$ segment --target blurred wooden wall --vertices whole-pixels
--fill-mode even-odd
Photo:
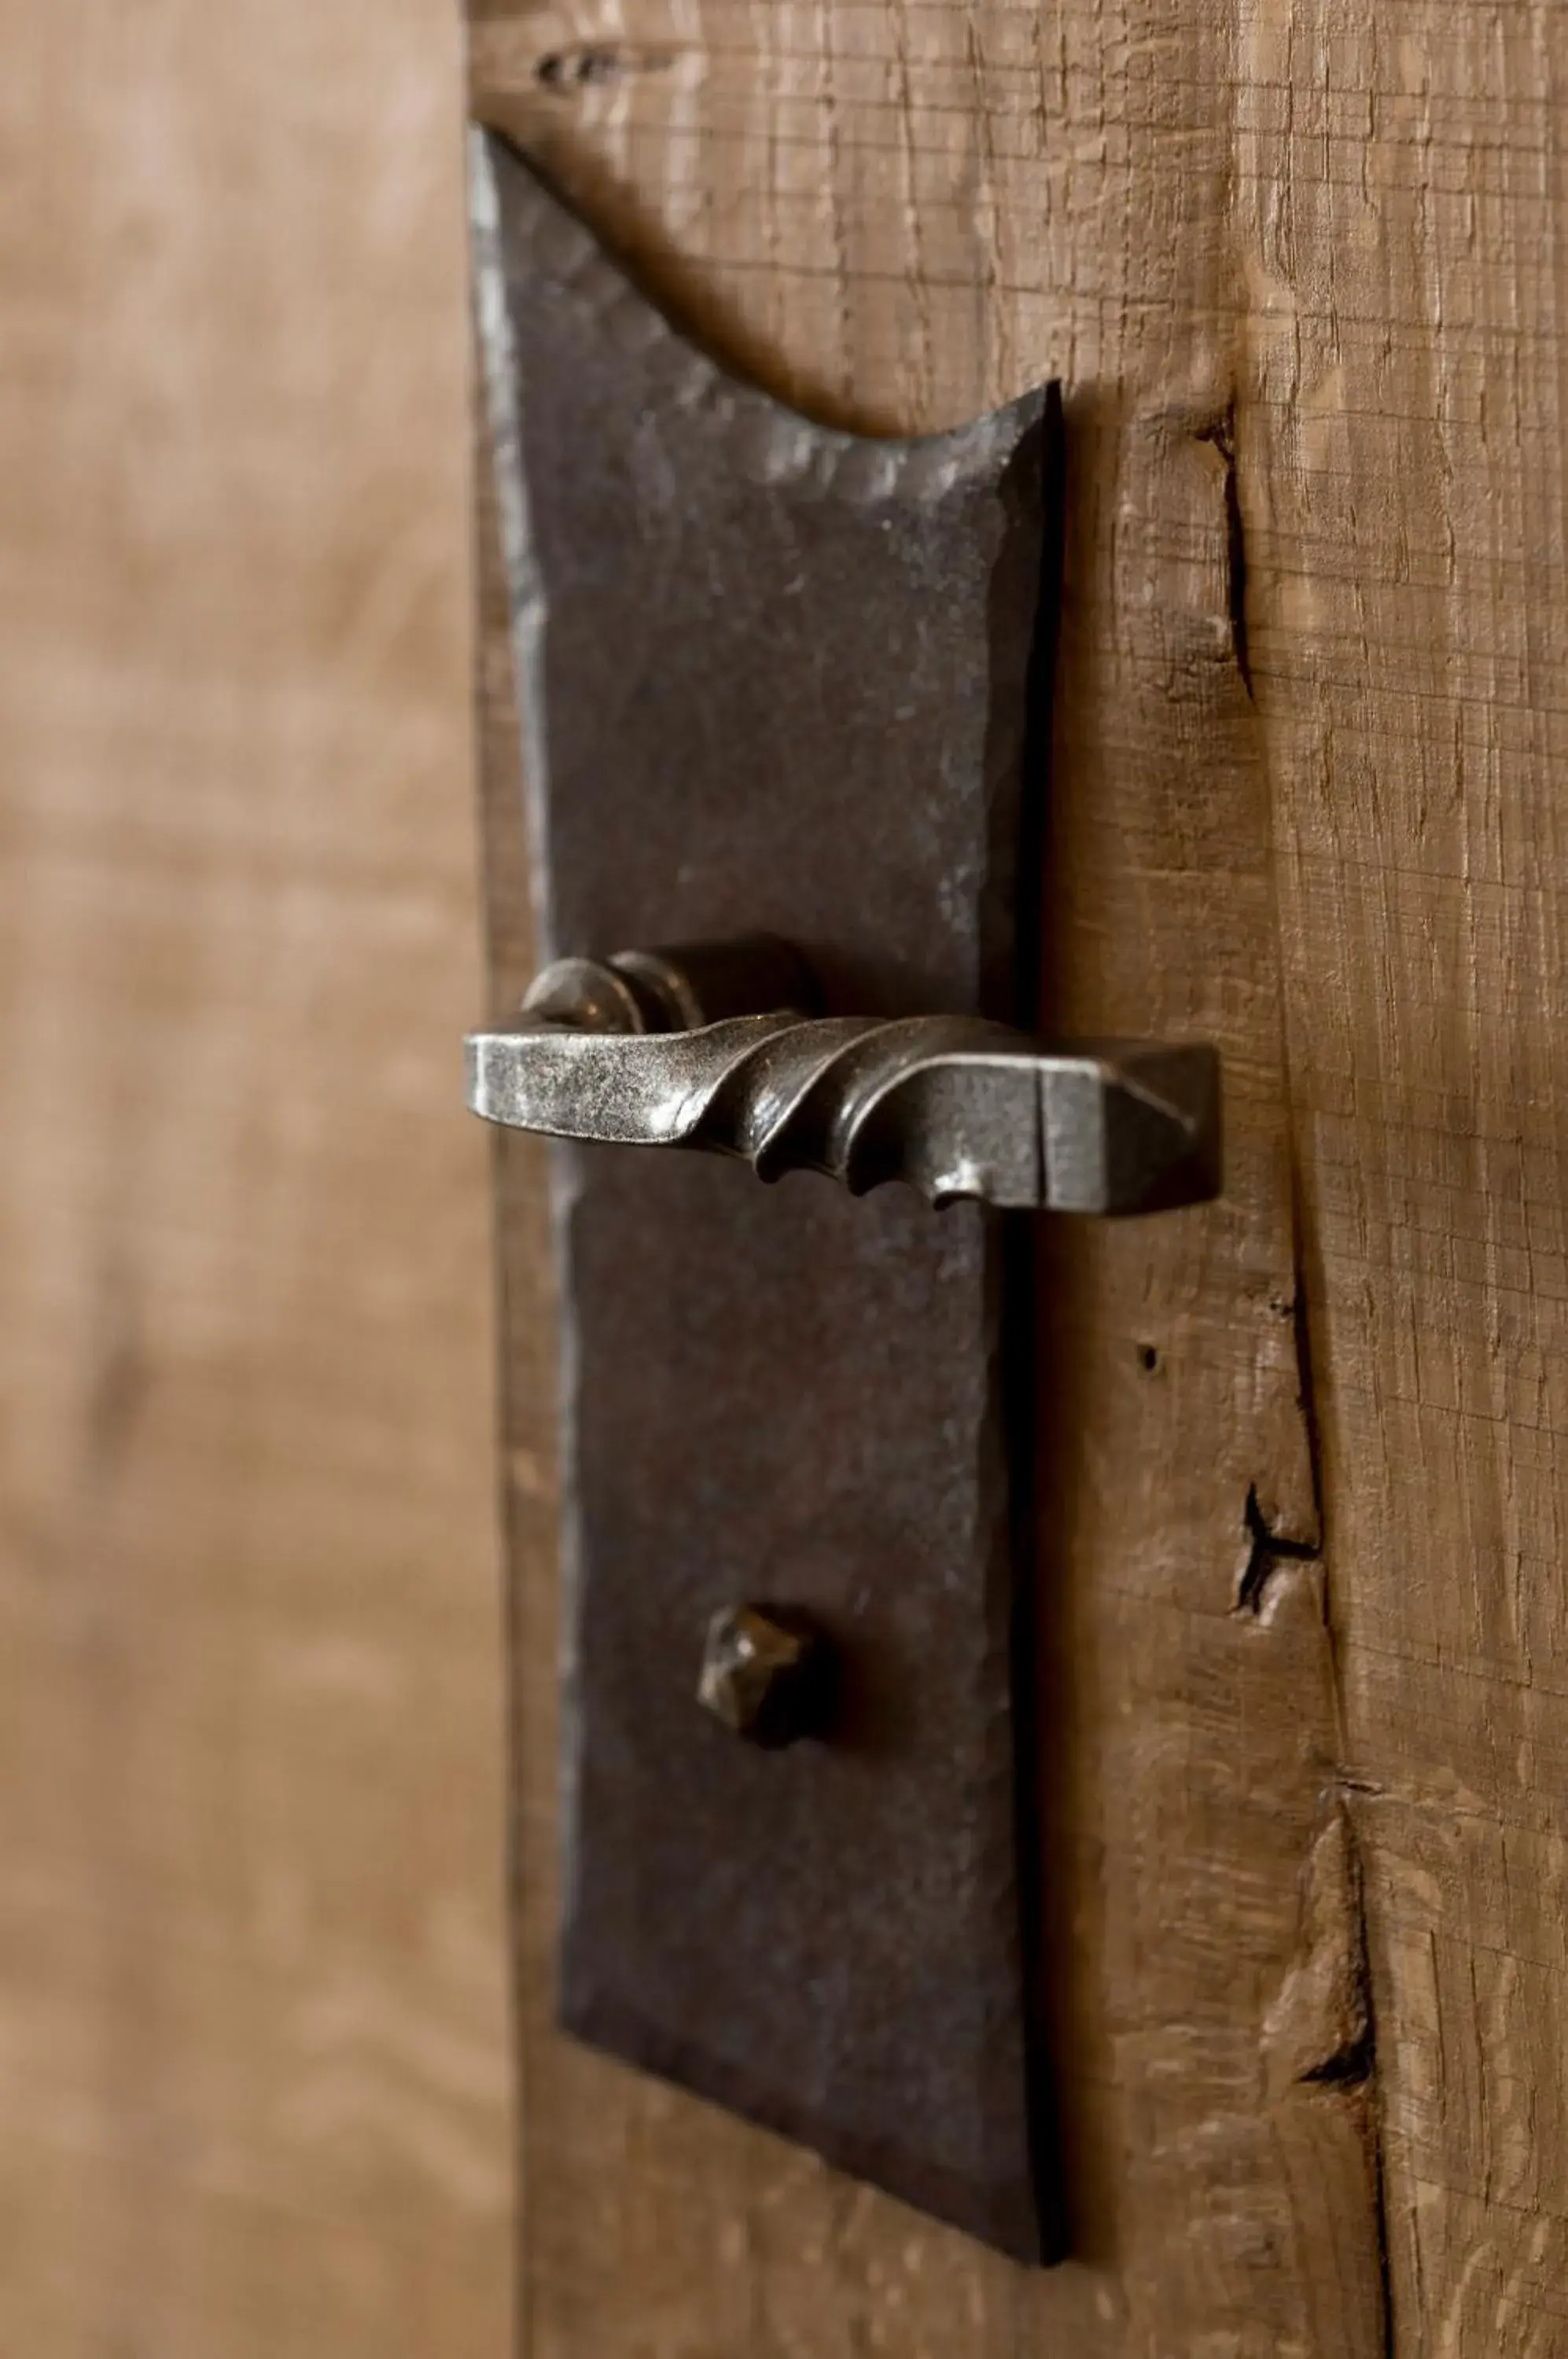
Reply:
[[[461,1113],[457,1035],[480,1002],[473,824],[460,24],[453,0],[0,0],[0,2349],[33,2359],[497,2359],[507,2344],[511,2115],[502,1937],[502,1719],[485,1140]]]

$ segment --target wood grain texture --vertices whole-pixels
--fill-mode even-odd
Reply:
[[[1259,9],[1237,121],[1237,195],[1249,276],[1243,467],[1258,686],[1275,785],[1293,1109],[1300,1148],[1353,1813],[1367,1869],[1395,2306],[1402,2348],[1452,2359],[1568,2351],[1568,2190],[1560,2125],[1568,2094],[1568,2006],[1560,1908],[1568,1716],[1561,1569],[1568,1398],[1563,1210],[1568,1101],[1560,1037],[1565,972],[1561,761],[1568,738],[1563,342],[1568,149],[1558,12],[1543,5],[1356,11]]]
[[[508,2340],[511,2107],[503,1973],[500,1614],[495,1549],[485,1151],[462,1114],[457,1038],[479,1001],[471,777],[468,469],[460,27],[441,0],[4,4],[0,88],[0,444],[7,488],[0,558],[0,976],[5,1146],[0,1185],[0,2348],[37,2359],[497,2359]]]

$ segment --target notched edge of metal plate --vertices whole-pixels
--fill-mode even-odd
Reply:
[[[726,451],[741,476],[768,485],[811,472],[846,501],[909,500],[997,475],[1041,429],[1062,439],[1061,389],[1054,380],[1027,390],[995,410],[932,434],[902,437],[863,434],[812,419],[737,373],[704,347],[532,161],[493,128],[473,125],[469,136],[470,236],[475,313],[510,608],[517,710],[524,748],[524,791],[533,839],[536,919],[540,961],[616,947],[559,940],[545,882],[550,869],[549,764],[543,644],[548,602],[530,520],[519,395],[521,373],[508,310],[502,182],[507,177],[533,196],[533,251],[539,269],[635,353],[659,346],[681,366],[677,402],[720,414]],[[1007,905],[993,910],[987,930],[1011,936],[1016,878],[1010,858],[1002,875],[987,875],[981,897]],[[1032,1021],[1032,1003],[1021,1012],[1011,991],[1005,1001],[973,1012],[1007,1020]]]
[[[942,434],[905,440],[866,437],[812,423],[694,347],[531,167],[492,133],[475,132],[473,150],[475,287],[507,571],[541,940],[547,955],[608,945],[557,939],[550,885],[552,858],[545,634],[550,611],[539,566],[524,467],[517,363],[508,304],[508,258],[503,237],[503,179],[515,175],[550,201],[536,210],[528,231],[551,285],[612,327],[629,353],[661,349],[680,376],[673,398],[712,419],[736,466],[752,484],[773,486],[806,477],[852,502],[914,501],[965,480],[997,481],[1051,413],[1056,389],[1039,387],[993,414]],[[1031,2105],[1027,2169],[1017,2143],[1002,2169],[945,2179],[898,2143],[847,2133],[785,2099],[769,2100],[742,2071],[731,2075],[712,2051],[649,2022],[586,1969],[562,1995],[562,2023],[594,2044],[814,2148],[830,2161],[1028,2262],[1060,2256],[1054,2177],[1040,2167],[1042,2134]],[[1015,876],[1010,859],[980,874],[972,886],[983,939],[1011,945]],[[1027,2044],[1040,2035],[1039,1992],[1029,1952],[1038,1932],[1028,1894],[1038,1864],[1029,1863],[1012,1937],[1026,1951],[1014,1997]],[[1033,1750],[1027,1716],[1009,1720],[1009,1754],[1028,1754],[1015,1772],[1021,1789],[1033,1782]],[[1001,1288],[1001,1239],[985,1255],[993,1356],[1001,1359],[1001,1332],[990,1290]],[[1014,1610],[994,1570],[986,1609],[996,1644]],[[993,1388],[991,1417],[997,1434],[1008,1415]],[[1035,2057],[1027,2055],[1020,2083],[1033,2094]],[[987,1545],[1007,1552],[1000,1517]],[[576,1735],[563,1725],[563,1745],[570,1757]],[[1018,2110],[1012,2088],[998,2113]]]

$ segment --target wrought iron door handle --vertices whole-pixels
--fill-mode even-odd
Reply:
[[[677,2081],[1026,2261],[1057,2257],[1065,2245],[1051,2082],[1049,1844],[1039,1823],[1055,1758],[1033,1618],[1055,1575],[1036,1562],[1034,1486],[1051,1400],[1036,1382],[1036,1325],[1067,1310],[1032,1215],[931,1214],[914,1194],[1098,1213],[1152,1212],[1214,1194],[1219,1166],[1218,1062],[1209,1048],[1046,1040],[976,1016],[1033,1016],[1060,851],[1091,821],[1095,762],[1051,762],[1070,451],[1059,388],[1041,385],[992,415],[916,440],[866,438],[800,416],[686,341],[523,160],[477,134],[473,189],[476,288],[523,760],[495,740],[495,844],[509,880],[526,805],[535,901],[549,946],[616,952],[556,963],[469,1051],[469,1102],[490,1120],[583,1140],[558,1199],[564,1538],[561,2022],[596,2048]],[[1165,1385],[1144,1390],[1149,1481],[1177,1436]],[[839,1179],[764,1191],[712,1153]],[[778,940],[724,945],[743,928],[800,944],[822,985]],[[640,955],[616,946],[665,939],[708,947]],[[711,1151],[637,1157],[614,1142]]]
[[[685,1147],[745,1158],[768,1181],[796,1169],[828,1173],[858,1195],[890,1180],[906,1180],[935,1205],[970,1198],[1007,1209],[1045,1209],[1103,1215],[1147,1212],[1210,1199],[1219,1189],[1219,1060],[1209,1046],[1128,1042],[1051,1046],[1001,1023],[953,1014],[889,1019],[811,1014],[816,996],[804,964],[787,944],[759,940],[556,962],[536,979],[517,1028],[472,1036],[467,1043],[469,1105],[487,1120],[558,1137],[632,1146]]]

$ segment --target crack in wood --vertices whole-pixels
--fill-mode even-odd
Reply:
[[[1237,473],[1236,403],[1234,394],[1222,413],[1197,431],[1196,439],[1214,446],[1224,464],[1223,492],[1226,533],[1226,594],[1233,651],[1237,670],[1248,699],[1256,701],[1249,655],[1247,612],[1247,549]]]
[[[1317,1540],[1303,1540],[1277,1532],[1269,1525],[1260,1505],[1256,1484],[1249,1488],[1244,1506],[1243,1527],[1251,1546],[1239,1579],[1233,1611],[1262,1616],[1269,1584],[1276,1570],[1288,1562],[1322,1562],[1322,1548]]]
[[[1393,2359],[1396,2349],[1394,2303],[1382,2114],[1377,2087],[1377,2030],[1368,1942],[1364,1867],[1354,1820],[1342,1799],[1340,1807],[1347,1832],[1354,1918],[1354,1971],[1357,1981],[1363,2024],[1361,2036],[1307,2079],[1362,2086],[1366,2095],[1365,2126],[1372,2184],[1375,2251],[1378,2276],[1382,2359]]]

